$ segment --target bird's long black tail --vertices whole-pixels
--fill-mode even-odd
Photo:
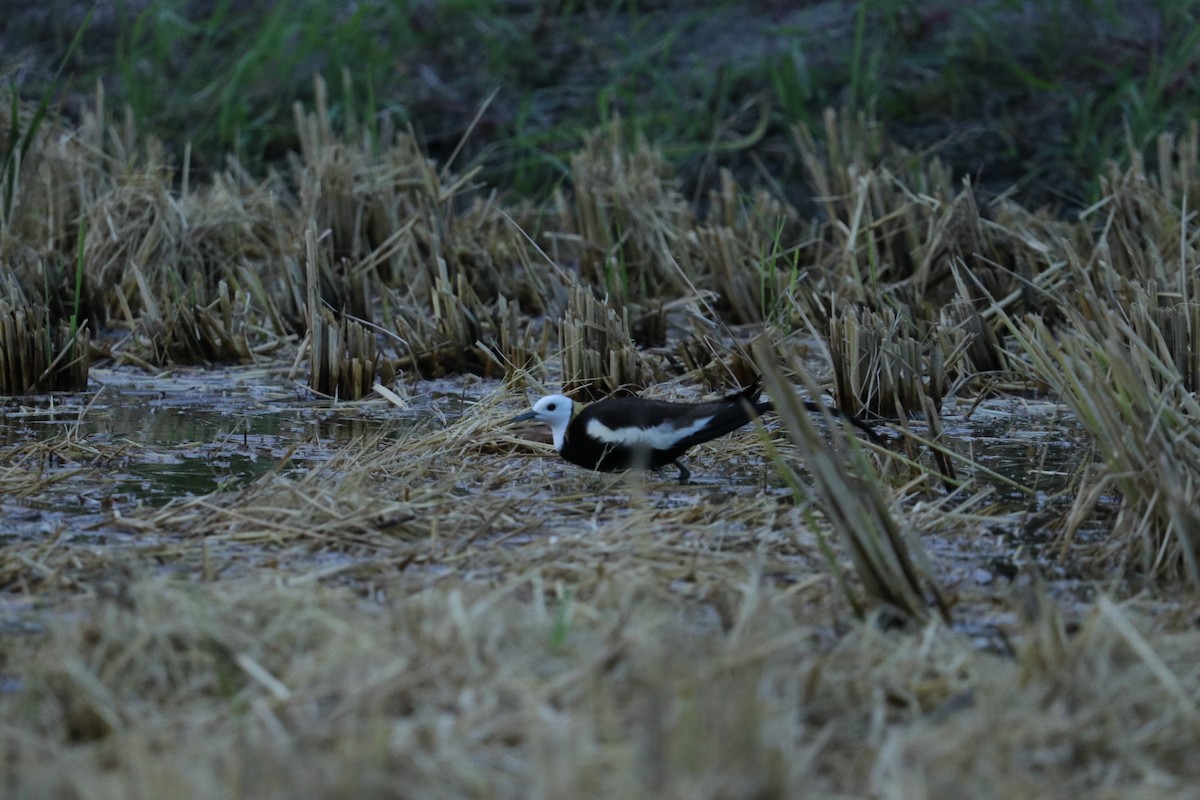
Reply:
[[[869,440],[876,444],[885,444],[886,440],[868,423],[857,416],[844,411],[837,406],[821,404],[813,401],[805,400],[803,404],[806,410],[815,413],[828,413],[837,418],[849,423],[866,434]]]
[[[882,445],[887,442],[871,425],[857,416],[843,410],[838,407],[809,400],[802,400],[805,410],[815,413],[827,413],[852,425],[862,431],[873,443]],[[751,386],[741,392],[737,396],[745,400],[755,411],[754,417],[769,411],[775,411],[774,407],[770,400],[759,400],[760,390],[757,379]]]

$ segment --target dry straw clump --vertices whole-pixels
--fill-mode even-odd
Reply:
[[[937,341],[923,342],[914,333],[912,320],[889,309],[877,314],[864,308],[832,318],[829,324],[830,358],[834,366],[834,395],[839,407],[855,415],[866,412],[891,417],[912,413],[924,413],[929,402],[935,409],[946,392],[946,378],[942,351]]]
[[[253,575],[194,585],[119,569],[103,598],[67,603],[71,612],[7,657],[5,668],[23,676],[19,690],[0,699],[9,723],[0,733],[7,756],[0,772],[15,798],[84,792],[104,798],[177,791],[204,798],[240,793],[263,797],[390,796],[398,783],[415,793],[496,796],[803,796],[819,794],[957,797],[966,785],[991,785],[999,796],[1139,794],[1147,779],[1176,794],[1200,778],[1188,753],[1195,716],[1195,633],[1166,635],[1138,614],[1105,599],[1071,638],[1053,617],[1032,619],[1013,629],[1025,644],[1010,658],[982,652],[936,622],[905,635],[861,624],[839,634],[809,621],[819,590],[773,587],[757,569],[728,586],[707,588],[706,603],[730,602],[730,625],[705,620],[692,592],[670,591],[616,552],[612,570],[596,578],[559,565],[532,566],[480,580],[404,581],[378,572],[369,597],[354,587]]]
[[[180,258],[180,246],[185,223],[184,216],[157,169],[143,174],[131,176],[128,182],[98,197],[84,213],[90,222],[83,246],[85,272],[90,283],[111,288],[109,296],[114,304],[107,309],[108,316],[119,319],[123,308],[135,315],[147,310],[154,314],[161,300],[186,290],[194,278],[204,281],[204,276],[189,274]]]
[[[44,307],[16,305],[0,299],[0,395],[14,395],[55,391],[82,391],[87,387],[88,365],[87,355],[88,335],[86,325],[75,330],[67,321],[51,323]]]
[[[0,204],[0,254],[7,256],[24,246],[32,247],[44,256],[51,252],[73,253],[75,249],[79,216],[97,197],[113,188],[122,174],[132,166],[132,158],[126,149],[127,141],[113,124],[105,107],[103,91],[98,88],[95,108],[85,110],[81,124],[75,128],[68,128],[51,119],[42,118],[36,129],[32,123],[38,112],[27,103],[13,103],[7,90],[0,106],[0,152],[12,156],[2,180],[3,200]]]
[[[1196,645],[1191,636],[1154,636],[1131,611],[1102,597],[1075,636],[1067,636],[1054,610],[1041,605],[1042,615],[1023,624],[1023,643],[1014,661],[982,673],[970,689],[947,702],[943,709],[882,743],[874,777],[886,797],[953,797],[967,786],[988,786],[997,796],[1018,797],[1057,795],[1183,797],[1195,779],[1180,736],[1196,723],[1195,696],[1184,686],[1196,676],[1190,661]],[[985,750],[962,745],[977,738],[990,743]],[[1133,754],[1155,752],[1152,764]]]
[[[576,265],[587,282],[612,297],[615,304],[638,303],[660,296],[686,291],[687,285],[670,261],[689,250],[686,235],[693,226],[693,215],[684,198],[674,186],[665,158],[642,139],[630,150],[624,142],[619,118],[608,128],[587,137],[582,150],[571,158],[571,196],[558,195],[560,235],[555,236],[556,256]]]
[[[577,394],[588,400],[594,400],[617,393],[633,393],[649,384],[653,375],[651,366],[635,347],[630,334],[628,311],[620,315],[609,305],[607,299],[597,299],[589,288],[576,286],[572,292],[566,314],[559,325],[562,360],[563,390],[569,394]]]

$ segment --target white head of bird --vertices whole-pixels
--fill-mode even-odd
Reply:
[[[555,449],[561,451],[564,445],[567,429],[573,415],[574,403],[570,398],[560,394],[543,397],[534,404],[531,411],[517,416],[512,421],[536,420],[549,426],[552,432]]]

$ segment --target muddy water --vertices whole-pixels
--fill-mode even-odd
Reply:
[[[7,454],[0,466],[0,547],[6,542],[69,542],[98,550],[154,543],[119,521],[140,509],[183,498],[236,489],[272,471],[291,475],[314,469],[359,438],[402,434],[415,425],[450,422],[498,385],[471,378],[419,383],[407,410],[383,401],[333,404],[313,399],[304,386],[287,378],[288,364],[265,368],[218,370],[180,370],[155,378],[133,369],[93,369],[92,390],[79,396],[7,399],[0,423],[0,449]],[[923,526],[921,544],[937,565],[938,580],[957,600],[955,625],[987,647],[999,647],[995,626],[1008,620],[1012,577],[1033,561],[1066,597],[1089,590],[1090,582],[1059,567],[1048,528],[1069,498],[1074,475],[1091,456],[1084,434],[1063,407],[1045,401],[1007,398],[982,401],[947,401],[943,408],[944,444],[992,474],[958,461],[959,479],[972,479],[963,496],[986,494],[986,518]],[[697,471],[696,486],[681,487],[651,479],[650,502],[669,508],[711,503],[727,492],[788,496],[790,491],[765,460],[720,459],[710,452],[705,457],[709,471]],[[3,492],[4,468],[15,463],[48,479],[36,492]],[[544,463],[522,456],[520,469],[563,470],[562,482],[579,490],[578,470],[550,456]],[[630,503],[621,485],[598,480],[592,491],[611,493],[604,505],[614,514]],[[580,518],[574,501],[552,514],[567,528],[595,524],[591,512]],[[529,499],[529,485],[516,481],[487,491],[516,493],[520,501]],[[514,545],[553,533],[532,529],[502,540]],[[238,560],[250,569],[263,554],[250,548]],[[483,489],[468,475],[464,496]],[[313,558],[349,559],[353,557],[329,554]]]
[[[92,390],[79,396],[8,399],[0,425],[0,447],[14,454],[34,443],[49,445],[23,464],[54,481],[24,497],[0,497],[5,537],[50,533],[70,519],[72,531],[95,530],[98,538],[109,534],[105,519],[147,505],[238,488],[273,470],[288,474],[311,469],[357,438],[398,433],[429,418],[432,404],[452,418],[465,400],[493,389],[472,378],[423,383],[409,410],[381,401],[333,404],[315,400],[303,385],[287,378],[288,364],[264,368],[182,369],[154,378],[137,369],[92,369]],[[1022,493],[980,472],[977,485],[991,488],[998,502],[1016,509],[1036,510],[1063,487],[1086,453],[1078,445],[1080,435],[1061,408],[1045,402],[998,400],[979,404],[949,403],[944,410],[944,430],[952,448],[987,468],[1035,491]]]
[[[90,466],[71,479],[68,491],[76,494],[82,505],[124,503],[159,505],[167,500],[236,488],[271,470],[293,471],[309,469],[355,438],[406,428],[428,417],[430,404],[448,398],[464,399],[464,381],[449,379],[426,384],[406,411],[378,399],[363,403],[331,403],[314,399],[303,385],[288,378],[286,364],[267,368],[179,369],[155,378],[135,369],[92,369],[92,391],[78,395],[7,400],[0,423],[0,447],[15,448],[31,443],[57,441],[54,451],[62,461],[41,466],[60,472]],[[1045,497],[1061,489],[1080,460],[1080,432],[1064,409],[1049,402],[1003,399],[972,405],[952,402],[943,410],[945,435],[953,448],[980,465]],[[1016,506],[1029,506],[1030,497],[981,472],[976,477]]]
[[[1024,398],[993,398],[976,404],[969,401],[948,402],[943,409],[943,430],[949,445],[975,463],[1000,477],[992,476],[982,470],[970,470],[981,484],[993,487],[1006,502],[1015,508],[1041,505],[1048,497],[1063,490],[1084,459],[1090,459],[1084,430],[1064,406],[1047,400],[1032,400]],[[1032,490],[1033,496],[1007,485],[1001,477]]]
[[[0,494],[0,540],[57,534],[69,523],[72,537],[106,539],[117,534],[109,523],[114,516],[144,506],[157,506],[174,499],[235,489],[274,469],[287,474],[312,469],[355,438],[399,432],[429,416],[419,400],[404,411],[378,398],[370,402],[333,404],[313,399],[303,385],[287,379],[288,364],[267,368],[215,370],[179,369],[155,378],[135,369],[92,369],[90,392],[75,395],[6,399],[0,421],[0,448],[10,456],[5,461],[46,480],[35,491]]]
[[[298,469],[320,458],[327,445],[379,430],[388,419],[381,404],[344,406],[335,410],[307,400],[303,388],[288,388],[268,371],[177,371],[169,377],[148,378],[128,370],[93,370],[93,392],[64,398],[48,398],[7,409],[0,427],[0,444],[10,446],[59,438],[65,442],[58,450],[67,458],[85,459],[94,450],[96,459],[111,462],[96,487],[81,487],[85,493],[107,493],[158,504],[179,495],[202,494],[240,485],[278,466],[295,446],[290,462]]]

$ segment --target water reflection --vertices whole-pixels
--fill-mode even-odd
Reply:
[[[943,427],[949,444],[973,463],[985,468],[968,470],[981,484],[990,486],[1019,505],[1028,503],[1028,495],[1016,490],[1002,478],[1036,492],[1038,498],[1053,495],[1067,488],[1071,477],[1090,456],[1086,447],[1081,444],[1086,438],[1085,432],[1074,417],[1052,402],[997,398],[975,405],[968,415],[957,416],[953,407],[943,417]]]
[[[98,495],[157,505],[174,498],[205,494],[240,487],[286,462],[286,470],[301,470],[327,459],[332,445],[400,430],[416,421],[420,414],[402,412],[387,403],[332,405],[313,401],[281,375],[249,370],[197,371],[150,379],[130,369],[94,370],[99,388],[89,393],[9,401],[0,424],[0,445],[12,448],[59,438],[79,445],[61,448],[69,461],[95,451],[98,473],[81,481],[72,477],[72,491],[82,498]],[[55,503],[49,497],[27,503],[32,509]]]

